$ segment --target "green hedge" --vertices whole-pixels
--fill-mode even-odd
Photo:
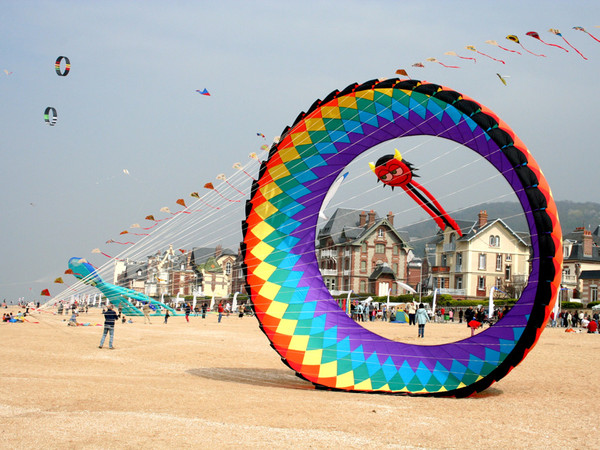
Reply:
[[[584,309],[584,307],[582,303],[576,302],[561,302],[561,308],[564,309]],[[590,306],[588,305],[588,307],[592,307]]]

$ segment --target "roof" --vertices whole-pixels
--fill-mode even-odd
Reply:
[[[217,248],[215,247],[194,247],[191,252],[192,253],[191,260],[192,264],[200,265],[205,263],[212,257],[214,259]],[[238,254],[229,249],[226,248],[221,250],[221,256],[236,256]]]
[[[569,233],[563,235],[563,240],[569,240],[576,241],[579,243],[583,243],[583,237],[584,227],[579,227]],[[600,225],[591,233],[592,241],[596,246],[600,246]]]
[[[456,222],[463,234],[457,241],[469,241],[481,233],[490,228],[497,223],[501,224],[503,227],[525,246],[529,246],[530,238],[529,233],[516,232],[505,223],[502,219],[498,218],[498,219],[488,221],[482,228],[477,228],[478,220],[472,221],[456,220]],[[444,231],[439,230],[435,237],[427,243],[430,244],[437,244],[442,242],[444,238]]]
[[[395,281],[396,277],[392,269],[385,263],[377,265],[375,269],[369,277],[369,280],[375,280],[379,278],[380,276],[385,275],[391,275]]]
[[[383,222],[391,229],[408,248],[409,236],[407,232],[397,230],[387,219],[379,217],[376,212],[374,225],[360,227],[360,216],[363,212],[367,214],[367,221],[369,213],[361,210],[338,208],[326,223],[324,227],[319,230],[319,239],[327,237],[331,238],[335,244],[339,244],[348,243],[348,240],[353,241],[354,244],[358,244],[360,240],[368,236]]]
[[[592,247],[592,253],[591,257],[589,256],[584,257],[583,252],[583,243],[579,242],[572,243],[570,254],[563,259],[566,261],[576,261],[580,260],[591,261],[596,261],[600,262],[600,247]]]
[[[586,271],[582,271],[579,278],[582,279],[596,280],[600,280],[600,270],[588,270]]]

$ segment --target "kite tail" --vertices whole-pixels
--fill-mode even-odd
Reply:
[[[578,49],[573,46],[562,36],[561,36],[564,42],[568,43],[566,44],[568,45],[580,55],[583,59],[588,60],[588,58],[583,55]]]
[[[232,202],[240,202],[240,200],[236,200],[230,199],[226,197],[222,194],[215,188],[211,189],[213,190],[222,198],[227,201]]]
[[[590,33],[586,31],[584,32],[589,35],[591,37],[598,42],[600,42],[600,40],[594,36]]]
[[[498,46],[499,48],[506,51],[519,54],[520,55],[522,54],[518,51],[506,48],[499,45]]]
[[[479,54],[483,56],[485,56],[495,61],[499,62],[503,64],[505,64],[505,61],[498,59],[495,58],[491,56],[486,54],[479,51],[475,51]]]
[[[228,185],[239,193],[243,195],[247,195],[245,194],[241,191],[238,189],[227,180],[224,181],[228,184]]]
[[[546,57],[546,55],[541,54],[537,54],[527,49],[520,43],[519,44],[524,50],[533,55],[539,57]]]

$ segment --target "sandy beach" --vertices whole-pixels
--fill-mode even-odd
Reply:
[[[279,360],[253,317],[226,316],[220,325],[215,314],[202,318],[171,317],[165,326],[161,317],[153,317],[152,325],[144,325],[143,318],[134,318],[134,323],[116,325],[114,350],[98,349],[102,326],[67,327],[68,316],[34,313],[25,324],[0,324],[0,357],[2,361],[0,393],[0,446],[4,448],[277,448],[508,448],[592,448],[600,446],[597,415],[600,336],[547,328],[529,356],[505,378],[473,399],[423,398],[315,390],[312,385],[300,379]],[[466,338],[471,332],[462,324],[427,324],[425,345]],[[366,323],[368,328],[387,337],[417,343],[417,329],[406,324]],[[79,316],[79,322],[104,323],[99,310]]]

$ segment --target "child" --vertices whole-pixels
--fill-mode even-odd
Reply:
[[[165,313],[164,322],[164,324],[167,324],[168,320],[168,319],[170,316],[168,309]]]

